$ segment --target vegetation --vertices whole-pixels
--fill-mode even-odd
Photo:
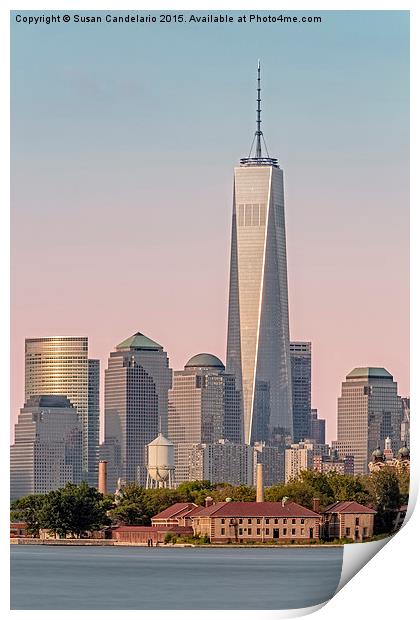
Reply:
[[[212,484],[208,480],[183,483],[176,489],[146,489],[133,483],[122,488],[119,496],[103,495],[85,483],[78,485],[67,484],[64,488],[42,495],[31,495],[13,502],[11,520],[26,522],[29,535],[38,536],[41,529],[45,528],[63,538],[68,535],[77,537],[110,524],[123,523],[127,525],[150,525],[153,516],[177,502],[187,502],[203,505],[207,496],[211,496],[214,501],[225,501],[228,497],[235,501],[255,501],[255,488],[244,485],[236,486],[224,483]],[[324,474],[313,471],[304,471],[295,479],[285,484],[279,484],[265,489],[265,501],[281,501],[284,497],[311,509],[314,497],[319,498],[321,509],[337,501],[357,501],[363,505],[372,506],[377,510],[374,534],[379,535],[391,532],[396,510],[408,501],[409,475],[406,471],[399,472],[390,467],[384,467],[379,471],[365,476],[352,476],[331,472]],[[167,542],[180,539],[169,533]],[[208,542],[200,539],[199,544]]]

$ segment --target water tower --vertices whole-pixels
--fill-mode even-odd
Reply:
[[[159,433],[158,437],[147,445],[148,462],[147,467],[148,472],[147,477],[146,488],[174,488],[174,444]]]

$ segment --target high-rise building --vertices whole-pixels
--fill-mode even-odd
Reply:
[[[82,475],[82,424],[76,410],[65,396],[40,395],[31,397],[20,411],[15,429],[15,443],[10,448],[11,462],[11,499],[17,499],[28,494],[46,493],[64,486],[68,482],[76,484],[81,483]]]
[[[378,446],[383,447],[386,438],[390,437],[392,450],[395,454],[401,446],[400,432],[402,413],[401,399],[397,392],[397,384],[390,373],[383,368],[364,367],[355,369],[346,376],[346,381],[342,383],[342,391],[338,401],[337,434],[337,441],[333,442],[333,448],[337,450],[341,458],[348,456],[354,456],[354,474],[360,474],[367,473],[369,460],[372,453]]]
[[[190,465],[191,451],[198,444],[215,444],[223,439],[236,444],[243,443],[240,394],[236,387],[234,376],[226,373],[223,363],[214,355],[202,353],[194,356],[189,360],[182,371],[175,371],[173,379],[173,386],[169,393],[169,407],[168,436],[175,446],[175,480],[177,484],[191,479]]]
[[[254,460],[253,483],[255,486],[257,474],[256,475],[257,464],[261,463],[263,465],[264,477],[264,485],[268,487],[274,485],[283,483],[285,479],[285,447],[277,445],[270,445],[263,442],[256,442],[253,447],[254,451]]]
[[[402,400],[402,411],[401,434],[401,439],[402,443],[406,445],[409,449],[410,445],[410,397],[404,397],[400,400]]]
[[[147,445],[161,432],[166,434],[168,419],[168,391],[171,386],[172,375],[167,354],[160,345],[144,335],[138,332],[118,345],[110,355],[105,373],[105,441],[101,449],[101,459],[105,456],[109,463],[108,474],[108,486],[111,490],[116,488],[118,478],[122,478],[125,482],[136,482],[145,486],[147,479]]]
[[[233,443],[226,440],[222,439],[217,442],[210,444],[196,444],[190,449],[189,454],[190,480],[209,480],[211,484],[222,482],[231,484],[236,486],[242,484],[253,485],[253,447],[243,444]]]
[[[294,441],[298,442],[310,436],[311,424],[311,342],[290,342],[290,354],[292,385],[293,423],[293,433]]]
[[[333,471],[341,474],[350,475],[354,475],[354,457],[350,456],[340,459],[336,450],[333,450],[331,455],[314,454],[313,461],[313,469],[321,473],[328,473]]]
[[[320,444],[325,444],[326,430],[326,420],[318,418],[318,409],[311,409],[311,415],[309,436],[315,443]]]
[[[276,159],[262,156],[263,135],[261,129],[260,65],[258,65],[257,103],[257,128],[254,139],[256,145],[255,156],[241,159],[240,164],[234,171],[234,183],[227,348],[227,372],[235,375],[237,385],[242,395],[245,443],[252,444],[257,441],[270,441],[274,435],[291,434],[293,425],[289,337],[288,295],[285,219],[284,208],[283,173]]]
[[[313,468],[314,450],[314,444],[309,441],[303,441],[298,443],[293,444],[285,450],[285,481],[286,483],[300,475],[300,471],[311,469]]]
[[[25,403],[33,396],[44,395],[63,395],[67,397],[75,408],[82,423],[83,431],[83,478],[96,487],[97,481],[99,430],[99,360],[88,360],[88,337],[57,337],[31,338],[25,339]]]

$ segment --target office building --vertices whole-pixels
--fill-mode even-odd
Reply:
[[[242,399],[245,442],[250,445],[257,441],[269,442],[275,434],[292,434],[292,391],[289,344],[289,319],[283,173],[276,159],[262,155],[260,69],[258,65],[257,110],[257,129],[254,136],[255,156],[240,159],[240,165],[234,169],[234,186],[232,224],[229,305],[226,371],[235,375],[237,387],[241,391]]]
[[[320,444],[325,444],[326,432],[326,420],[318,418],[318,409],[311,409],[311,414],[310,425],[309,436],[315,443]]]
[[[377,446],[384,446],[385,438],[390,437],[392,451],[396,453],[401,446],[400,434],[401,430],[402,408],[401,400],[397,392],[397,384],[390,373],[383,368],[365,367],[353,369],[346,377],[346,381],[342,383],[341,395],[338,399],[337,434],[337,441],[333,442],[333,449],[336,449],[340,457],[354,456],[354,474],[361,474],[367,473],[370,456]]]
[[[201,444],[212,445],[223,439],[235,444],[241,444],[243,439],[240,394],[236,387],[234,376],[226,373],[223,363],[214,355],[203,353],[194,356],[189,360],[182,371],[175,371],[173,379],[173,386],[169,393],[169,407],[168,436],[175,446],[175,480],[177,485],[192,478],[190,461],[194,447]]]
[[[309,441],[303,441],[298,443],[293,444],[285,450],[285,481],[286,483],[298,477],[301,471],[313,469],[314,449],[314,444]]]
[[[333,471],[341,474],[350,475],[354,475],[354,456],[348,456],[342,459],[341,460],[337,453],[334,449],[330,455],[314,454],[313,461],[313,470],[325,474]]]
[[[291,366],[292,388],[293,418],[293,435],[295,443],[301,441],[311,436],[311,342],[290,342],[290,360]]]
[[[83,478],[93,486],[97,486],[99,431],[99,360],[89,360],[88,355],[88,337],[59,337],[31,338],[25,339],[25,403],[33,396],[37,396],[41,394],[50,395],[63,395],[67,397],[76,410],[82,423],[83,431]]]
[[[249,485],[253,485],[253,448],[245,444],[233,443],[223,439],[215,443],[194,445],[190,450],[188,459],[190,468],[189,475],[189,480],[208,480],[211,484],[220,483],[228,483],[236,486],[242,484]]]
[[[11,447],[11,499],[15,499],[31,494],[46,493],[64,486],[68,482],[79,484],[82,478],[82,424],[76,410],[65,396],[40,395],[31,397],[20,411],[15,429],[15,443]]]
[[[108,460],[108,488],[115,489],[119,477],[127,483],[136,482],[145,486],[147,479],[147,455],[146,446],[161,432],[166,434],[168,421],[168,391],[171,387],[172,375],[167,355],[162,346],[139,332],[118,345],[110,355],[105,373],[105,445],[101,446],[101,458]]]
[[[285,477],[285,446],[273,445],[266,444],[263,442],[256,442],[253,447],[254,453],[253,485],[256,486],[256,467],[260,462],[263,466],[264,478],[264,484],[266,487],[278,484],[284,483]]]
[[[408,449],[410,446],[410,398],[404,397],[402,399],[402,411],[401,434],[401,442],[407,445]]]

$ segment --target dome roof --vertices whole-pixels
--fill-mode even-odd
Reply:
[[[217,368],[221,370],[225,370],[225,367],[221,360],[217,357],[211,354],[207,353],[200,353],[190,358],[188,362],[186,363],[185,368],[195,368],[204,367]]]
[[[406,446],[404,446],[400,448],[398,452],[398,455],[402,457],[408,457],[410,453],[408,447]]]
[[[171,441],[164,437],[162,433],[159,433],[158,437],[148,444],[150,446],[172,446],[174,445]]]
[[[377,458],[381,458],[383,457],[383,453],[379,446],[373,451],[372,456],[372,457]]]

